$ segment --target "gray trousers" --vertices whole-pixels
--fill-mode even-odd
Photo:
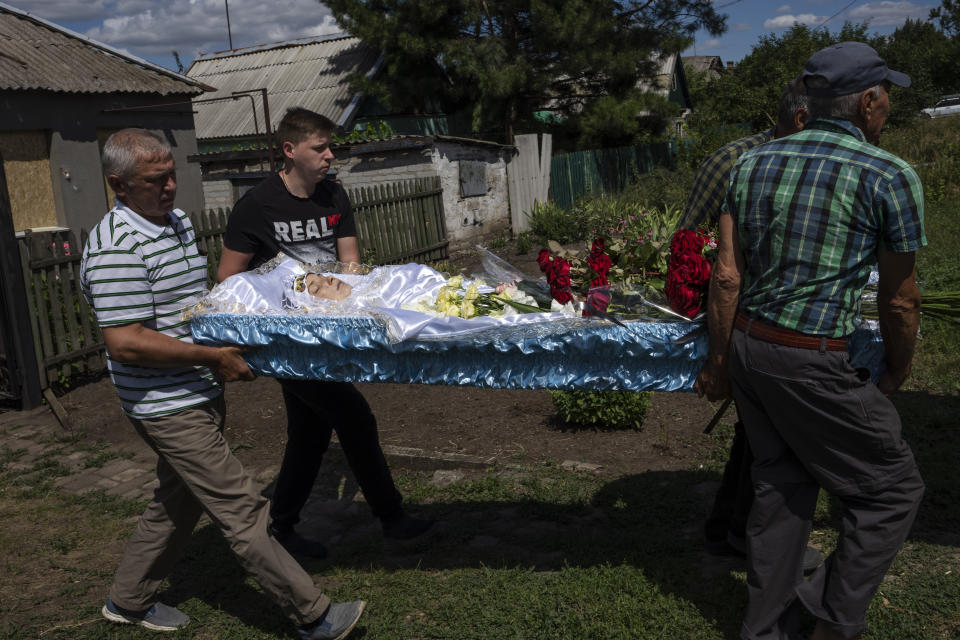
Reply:
[[[846,352],[799,349],[768,343],[734,330],[731,346],[730,369],[734,395],[755,459],[752,469],[756,497],[747,523],[749,601],[740,636],[746,640],[785,640],[797,637],[801,606],[846,638],[854,638],[866,628],[865,615],[871,600],[912,526],[924,488],[910,448],[901,437],[901,421],[892,403],[870,381],[867,373],[853,369]],[[837,548],[805,582],[802,575],[802,562],[820,487],[837,498],[843,513]]]
[[[130,418],[137,431],[159,456],[157,468],[159,486],[126,547],[109,595],[116,605],[134,611],[145,610],[157,601],[157,592],[163,579],[168,575],[191,535],[202,513],[206,513],[223,534],[244,568],[280,606],[287,617],[298,625],[316,621],[331,603],[300,565],[267,532],[269,503],[260,496],[222,435],[225,413],[225,404],[222,396],[204,405],[169,416],[141,420]]]

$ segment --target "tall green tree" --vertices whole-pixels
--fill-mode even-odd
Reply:
[[[960,92],[960,75],[957,70],[957,62],[960,57],[960,39],[952,39],[930,22],[908,20],[876,47],[890,68],[906,73],[911,79],[911,87],[905,88],[893,87],[891,91],[891,108],[888,121],[891,126],[902,125],[919,116],[922,108],[934,105],[938,97],[945,94]]]
[[[352,78],[355,88],[369,93],[390,108],[416,113],[426,96],[439,96],[445,104],[471,111],[474,131],[498,131],[508,140],[517,132],[535,130],[541,126],[535,115],[547,109],[582,146],[633,142],[649,134],[652,122],[668,113],[670,108],[638,86],[656,75],[658,64],[655,53],[678,53],[691,43],[694,32],[702,28],[717,36],[725,30],[725,19],[708,0],[324,0],[341,26],[368,44],[379,48],[384,56],[384,69],[376,78]]]
[[[936,20],[939,24],[940,30],[949,37],[956,38],[960,35],[960,0],[942,0],[941,6],[935,8],[930,11],[930,20]]]
[[[825,28],[813,28],[803,25],[795,25],[780,34],[764,34],[737,66],[733,74],[723,74],[716,80],[706,83],[694,83],[695,91],[691,97],[694,104],[694,123],[701,128],[737,123],[755,131],[770,127],[775,123],[779,99],[786,84],[801,72],[808,58],[817,51],[832,44],[845,41],[861,41],[876,46],[880,40],[867,34],[867,24],[845,23],[837,32],[831,32]]]

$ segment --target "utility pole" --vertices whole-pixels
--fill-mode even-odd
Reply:
[[[225,0],[225,6],[227,23],[229,48],[231,50],[233,50],[232,40],[232,36],[230,24],[229,9],[229,4],[228,0]]]

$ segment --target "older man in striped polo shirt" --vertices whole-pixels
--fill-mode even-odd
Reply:
[[[823,49],[809,58],[803,73],[812,118],[801,133],[770,142],[743,155],[734,170],[720,222],[720,246],[709,297],[710,354],[696,387],[713,400],[733,392],[755,459],[751,472],[757,495],[747,523],[749,601],[740,636],[749,640],[798,638],[804,609],[818,619],[810,640],[851,639],[864,632],[867,607],[911,528],[924,488],[911,449],[902,439],[900,418],[889,398],[909,373],[919,317],[919,295],[915,282],[915,251],[925,245],[922,189],[917,174],[906,162],[874,146],[888,114],[890,83],[909,87],[909,77],[889,69],[873,49],[863,43],[845,42]],[[880,273],[878,304],[888,367],[876,386],[849,362],[844,338],[856,329],[860,297],[875,263]],[[802,580],[801,563],[820,486],[836,497],[843,509],[837,548],[806,582]]]
[[[91,232],[83,254],[82,287],[95,312],[107,346],[109,370],[125,412],[136,430],[159,456],[157,470],[159,485],[127,546],[102,613],[109,621],[140,625],[153,630],[174,630],[188,624],[187,615],[158,601],[157,592],[189,538],[201,514],[205,512],[220,529],[243,565],[297,626],[302,638],[342,638],[352,629],[365,605],[362,601],[332,605],[311,578],[268,532],[267,501],[260,497],[222,435],[225,413],[222,382],[254,378],[237,346],[212,347],[192,344],[188,323],[180,317],[184,307],[206,288],[206,258],[199,254],[189,217],[174,206],[177,185],[174,162],[169,145],[159,135],[140,129],[126,129],[113,134],[104,145],[103,167],[117,198],[116,205]]]

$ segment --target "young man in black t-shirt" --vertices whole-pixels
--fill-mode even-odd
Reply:
[[[359,263],[359,250],[354,219],[348,197],[340,184],[326,178],[333,156],[329,146],[335,124],[327,118],[303,108],[288,109],[277,130],[285,167],[256,186],[236,203],[228,222],[217,280],[257,267],[281,252],[306,263],[340,262],[350,264]],[[374,514],[381,519],[385,536],[404,540],[425,532],[434,522],[406,515],[380,447],[375,417],[359,391],[350,383],[295,380],[280,380],[288,417],[288,440],[271,505],[271,532],[290,552],[313,557],[325,557],[327,549],[319,542],[302,537],[293,529],[319,472],[321,460],[335,429],[349,464]]]

